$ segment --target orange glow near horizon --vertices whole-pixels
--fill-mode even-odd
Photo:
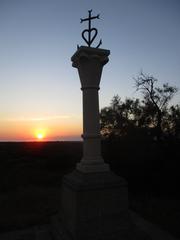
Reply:
[[[79,119],[60,119],[52,121],[18,121],[0,121],[0,141],[60,141],[73,140],[73,139],[77,140],[81,140],[82,128],[81,120]]]

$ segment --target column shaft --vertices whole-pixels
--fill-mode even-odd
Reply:
[[[99,113],[99,105],[98,92],[98,88],[85,88],[87,89],[83,89],[83,137],[84,141],[83,146],[83,161],[86,161],[103,162],[103,160],[101,156],[101,145],[100,134]]]

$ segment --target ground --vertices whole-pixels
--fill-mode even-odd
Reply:
[[[0,144],[0,156],[1,161],[0,176],[0,207],[1,211],[0,218],[0,232],[1,236],[7,232],[21,230],[29,228],[29,236],[35,234],[43,234],[48,231],[47,227],[51,220],[51,216],[58,213],[61,199],[61,180],[63,175],[71,171],[75,167],[75,163],[81,158],[82,150],[82,143],[49,143],[45,144],[37,143],[32,144],[26,143],[12,144],[8,144]],[[173,193],[164,195],[162,193],[157,195],[157,191],[153,192],[146,188],[143,190],[143,185],[134,191],[134,186],[130,181],[129,192],[129,201],[130,209],[132,209],[149,221],[157,224],[161,228],[168,231],[173,235],[180,238],[180,228],[179,230],[180,214],[179,197]],[[130,175],[135,168],[131,168],[127,171]],[[23,234],[23,231],[16,233]],[[122,172],[126,172],[125,168]],[[123,167],[121,165],[121,172]],[[19,237],[18,239],[24,239]]]

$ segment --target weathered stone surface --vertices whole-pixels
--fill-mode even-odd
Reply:
[[[118,233],[126,232],[130,229],[131,222],[129,218],[128,207],[128,193],[127,184],[125,180],[109,171],[101,173],[83,173],[76,170],[70,174],[65,176],[63,180],[62,195],[62,201],[63,221],[66,228],[70,235],[75,239],[103,239],[108,236],[112,236]]]

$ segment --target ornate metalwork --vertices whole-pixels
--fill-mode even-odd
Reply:
[[[82,37],[89,47],[91,47],[92,44],[96,37],[98,33],[98,30],[97,29],[93,27],[92,29],[91,26],[91,21],[94,19],[99,19],[99,15],[100,17],[99,13],[97,16],[91,16],[92,10],[92,9],[88,11],[89,13],[89,17],[87,18],[82,19],[81,17],[80,21],[81,20],[80,24],[81,23],[85,21],[88,21],[88,29],[85,29],[82,33]],[[102,40],[100,40],[99,43],[96,48],[97,48],[102,44]]]

